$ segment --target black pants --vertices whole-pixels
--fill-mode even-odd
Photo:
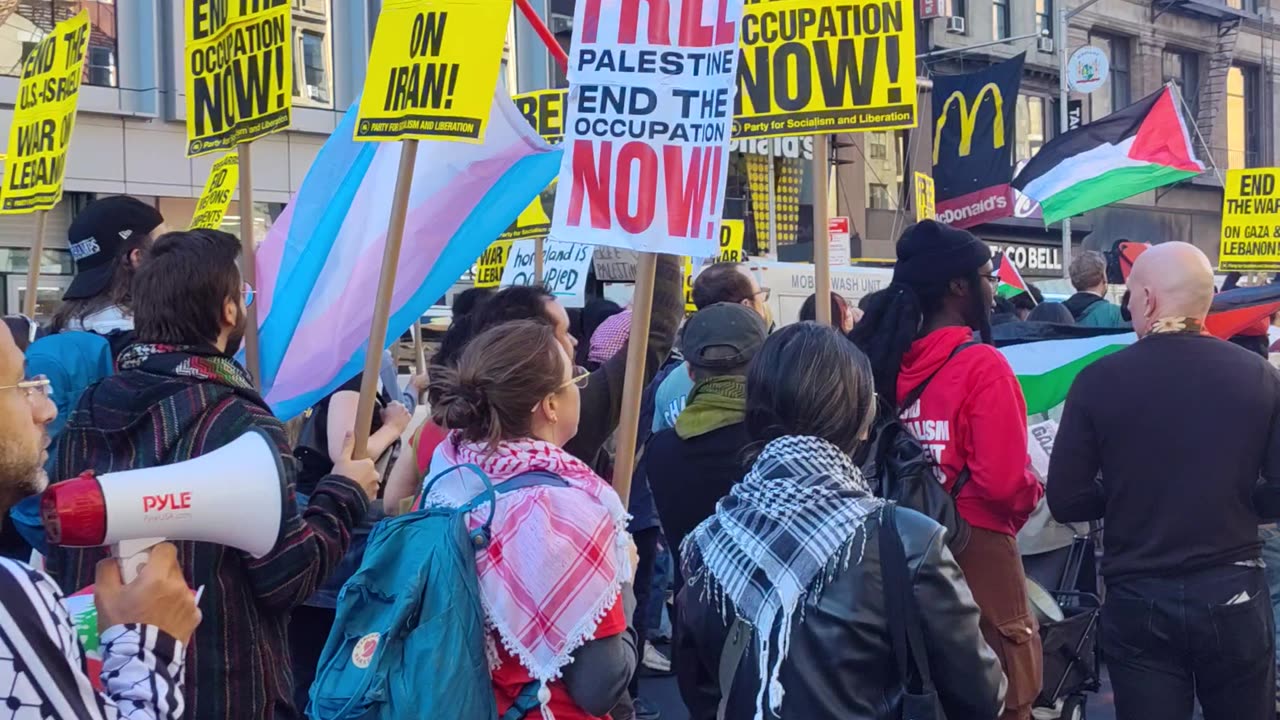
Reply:
[[[1137,578],[1110,583],[1102,615],[1102,642],[1115,694],[1117,720],[1191,720],[1195,700],[1199,700],[1205,720],[1275,720],[1274,622],[1267,583],[1262,569],[1232,565],[1208,569],[1174,577]]]
[[[335,620],[335,610],[331,608],[320,608],[303,605],[293,609],[289,629],[289,640],[294,680],[294,695],[299,717],[304,717],[309,699],[309,692],[316,675],[317,667],[324,647]]]
[[[653,577],[658,543],[661,533],[660,528],[655,527],[635,532],[633,538],[637,547],[638,562],[633,585],[636,598],[636,608],[632,619],[632,625],[637,634],[639,652],[643,655],[644,643],[647,638],[647,620],[645,610],[648,604]],[[641,665],[637,664],[637,672],[633,677],[629,686],[630,695],[635,698],[638,692],[639,670]]]

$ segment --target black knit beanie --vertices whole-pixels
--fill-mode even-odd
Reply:
[[[953,279],[967,276],[993,258],[989,246],[967,231],[930,220],[924,220],[908,227],[897,242],[897,259],[894,269],[893,282],[901,283],[914,287],[923,287],[941,284]]]

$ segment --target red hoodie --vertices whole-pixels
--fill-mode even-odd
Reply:
[[[959,514],[973,526],[1015,536],[1038,503],[1044,490],[1029,468],[1026,406],[1023,394],[1009,364],[1000,352],[987,344],[966,348],[947,361],[954,348],[974,339],[970,328],[948,327],[933,332],[915,342],[904,357],[897,384],[897,396],[902,399],[945,363],[913,407],[902,409],[902,419],[926,448],[933,452],[943,470],[948,491],[961,471],[966,465],[972,475],[956,500]]]

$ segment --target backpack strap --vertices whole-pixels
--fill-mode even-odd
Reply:
[[[968,341],[957,346],[951,352],[941,365],[922,382],[909,392],[898,404],[899,410],[904,410],[909,408],[918,401],[929,384],[945,367],[949,361],[962,351],[970,347],[982,344],[976,341]]]
[[[719,665],[719,681],[720,699],[717,710],[716,720],[725,720],[727,715],[727,707],[736,671],[745,653],[746,646],[752,632],[747,622],[741,618],[735,617],[722,650]]]
[[[540,681],[534,680],[525,684],[507,711],[500,716],[499,720],[521,720],[541,705],[538,695],[541,687]]]

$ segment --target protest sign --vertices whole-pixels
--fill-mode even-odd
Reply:
[[[516,95],[512,98],[517,108],[539,135],[550,142],[558,142],[563,138],[565,105],[567,101],[567,89],[555,89],[530,92]]]
[[[692,257],[684,257],[683,287],[685,309],[686,313],[694,313],[697,309],[693,299],[694,264]]]
[[[567,308],[583,307],[585,303],[585,289],[593,247],[584,244],[549,241],[544,243],[542,284]],[[535,256],[536,243],[532,239],[513,242],[501,279],[500,287],[533,284],[537,276]]]
[[[213,165],[201,196],[198,201],[190,229],[216,229],[221,227],[225,214],[233,195],[239,176],[239,156],[235,154],[228,154]]]
[[[493,288],[499,286],[512,248],[512,241],[500,239],[491,244],[484,252],[478,260],[474,284],[475,288]]]
[[[576,4],[564,153],[551,235],[553,239],[682,255],[711,256],[718,252],[717,230],[724,200],[733,95],[737,64],[736,38],[742,0],[651,0],[645,21],[634,3],[603,3],[598,0],[585,0]]]
[[[915,184],[916,212],[917,222],[928,219],[934,219],[936,214],[935,207],[935,185],[932,177],[918,171],[914,173]]]
[[[1245,271],[1280,271],[1280,190],[1277,186],[1280,168],[1230,169],[1226,174],[1219,259],[1219,269]]]
[[[634,283],[637,275],[637,252],[620,248],[606,247],[597,247],[594,252],[593,263],[594,271],[597,279],[603,282],[621,282]]]
[[[354,138],[363,141],[382,141],[402,139],[442,139],[482,143],[498,78],[511,5],[497,0],[386,0],[381,10],[370,55]]]
[[[851,223],[848,217],[838,216],[829,219],[827,225],[830,251],[829,266],[840,267],[849,265],[852,256],[851,243]]]
[[[535,198],[525,210],[521,212],[516,221],[499,236],[498,240],[518,240],[537,237],[546,237],[550,230],[551,223],[544,210],[541,196]]]
[[[735,101],[734,138],[751,138],[909,128],[917,124],[914,0],[777,0],[747,5],[742,22],[739,88]]]
[[[66,166],[66,157],[73,130],[87,44],[90,32],[88,12],[82,12],[60,23],[29,51],[22,63],[22,73],[8,139],[3,188],[0,192],[0,215],[52,209],[61,199]]]
[[[745,262],[747,257],[743,248],[745,232],[744,221],[724,219],[721,225],[719,238],[720,242],[719,261],[724,262]]]
[[[291,121],[293,86],[291,3],[286,0],[261,0],[252,3],[211,0],[185,0],[186,105],[188,156],[196,156],[224,150],[288,127]]]

